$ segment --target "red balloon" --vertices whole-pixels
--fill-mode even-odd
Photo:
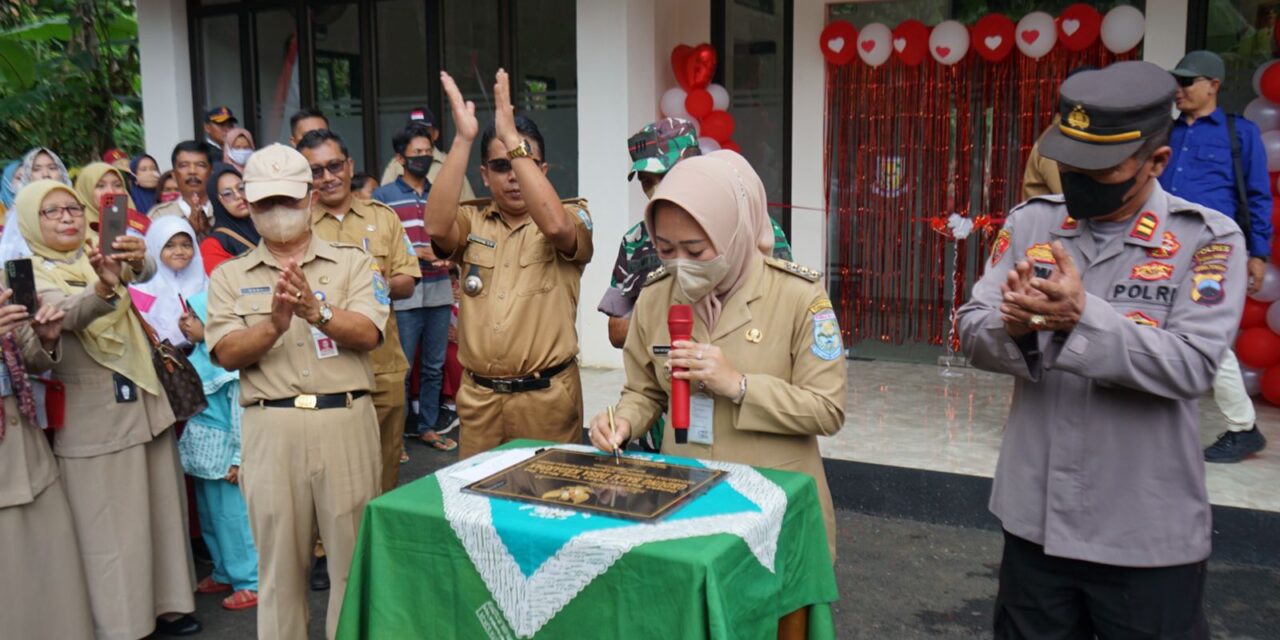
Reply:
[[[686,91],[690,91],[690,86],[686,77],[686,61],[692,53],[694,49],[690,46],[681,44],[676,46],[672,51],[671,58],[672,71],[678,84]]]
[[[1277,181],[1280,176],[1280,172],[1269,172],[1269,183],[1273,197],[1273,216],[1280,212],[1280,202],[1274,199],[1275,196],[1280,196],[1280,190],[1278,190]]]
[[[711,45],[705,43],[697,46],[685,61],[686,76],[689,86],[686,91],[705,88],[711,82],[714,77],[717,61],[716,51]]]
[[[731,139],[736,125],[733,116],[726,111],[713,111],[701,120],[701,134],[712,138],[722,145]]]
[[[1269,65],[1260,78],[1260,87],[1262,96],[1268,100],[1275,102],[1280,101],[1280,65]]]
[[[819,39],[819,44],[823,55],[828,63],[839,66],[847,65],[856,56],[856,49],[854,45],[857,38],[857,29],[851,23],[841,20],[837,20],[828,24],[823,30]]]
[[[721,148],[725,150],[730,150],[735,152],[741,154],[741,148],[734,140],[729,140],[721,143]]]
[[[1273,303],[1258,301],[1252,298],[1246,297],[1245,304],[1240,324],[1240,329],[1247,329],[1266,326],[1266,314],[1269,307]]]
[[[1260,382],[1261,394],[1265,399],[1273,404],[1280,405],[1280,367],[1273,366],[1264,371]]]
[[[1241,331],[1235,345],[1235,350],[1240,361],[1251,367],[1260,369],[1271,367],[1280,363],[1280,337],[1265,326],[1251,328]]]
[[[696,89],[688,93],[685,102],[685,107],[687,112],[696,119],[701,120],[714,110],[714,101],[710,93],[705,89]]]
[[[1059,39],[1069,51],[1081,51],[1093,45],[1099,37],[1102,20],[1102,15],[1091,5],[1083,3],[1075,3],[1065,8],[1056,20]]]
[[[979,55],[989,62],[999,62],[1006,58],[1012,51],[1015,45],[1015,35],[1016,25],[1010,18],[998,13],[990,13],[978,20],[971,28],[971,47],[976,50]]]
[[[908,19],[899,24],[892,32],[893,40],[892,42],[894,53],[906,66],[919,66],[928,55],[929,28],[923,22],[913,19]]]

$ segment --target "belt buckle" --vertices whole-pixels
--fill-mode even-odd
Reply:
[[[318,404],[317,396],[309,394],[299,395],[294,398],[294,408],[311,410],[315,410],[317,408]]]
[[[509,394],[513,393],[514,386],[512,380],[500,379],[492,380],[493,390],[498,393]]]

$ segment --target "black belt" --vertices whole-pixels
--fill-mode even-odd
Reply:
[[[539,371],[527,376],[512,378],[487,378],[471,373],[472,379],[479,385],[490,389],[497,393],[508,394],[525,392],[550,388],[551,378],[567,369],[573,364],[575,360],[570,360],[561,364]]]
[[[285,399],[259,401],[259,407],[286,408],[294,408],[314,410],[337,408],[349,408],[353,401],[368,395],[368,391],[356,391],[357,392],[321,395],[311,395],[307,394]]]

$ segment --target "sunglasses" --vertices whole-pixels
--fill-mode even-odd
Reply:
[[[483,163],[490,173],[505,174],[512,171],[512,162],[508,159],[497,158],[488,160]],[[533,158],[534,162],[541,166],[545,164],[543,160]]]
[[[317,180],[323,178],[325,170],[336,177],[340,177],[347,163],[347,159],[333,161],[325,165],[315,165],[311,166],[311,171],[314,179]]]
[[[1175,80],[1180,87],[1186,88],[1191,86],[1203,78],[1203,76],[1190,77],[1180,76],[1175,76]]]

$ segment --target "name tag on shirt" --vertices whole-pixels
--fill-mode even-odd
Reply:
[[[709,395],[695,393],[690,396],[690,423],[688,431],[688,440],[692,443],[711,446],[714,441],[713,429],[714,413],[714,399]]]
[[[137,388],[134,382],[119,373],[113,373],[113,381],[116,403],[129,403],[136,402],[138,398]]]
[[[334,339],[330,337],[316,327],[312,326],[310,330],[312,336],[317,358],[322,360],[328,358],[339,356],[339,350]]]

